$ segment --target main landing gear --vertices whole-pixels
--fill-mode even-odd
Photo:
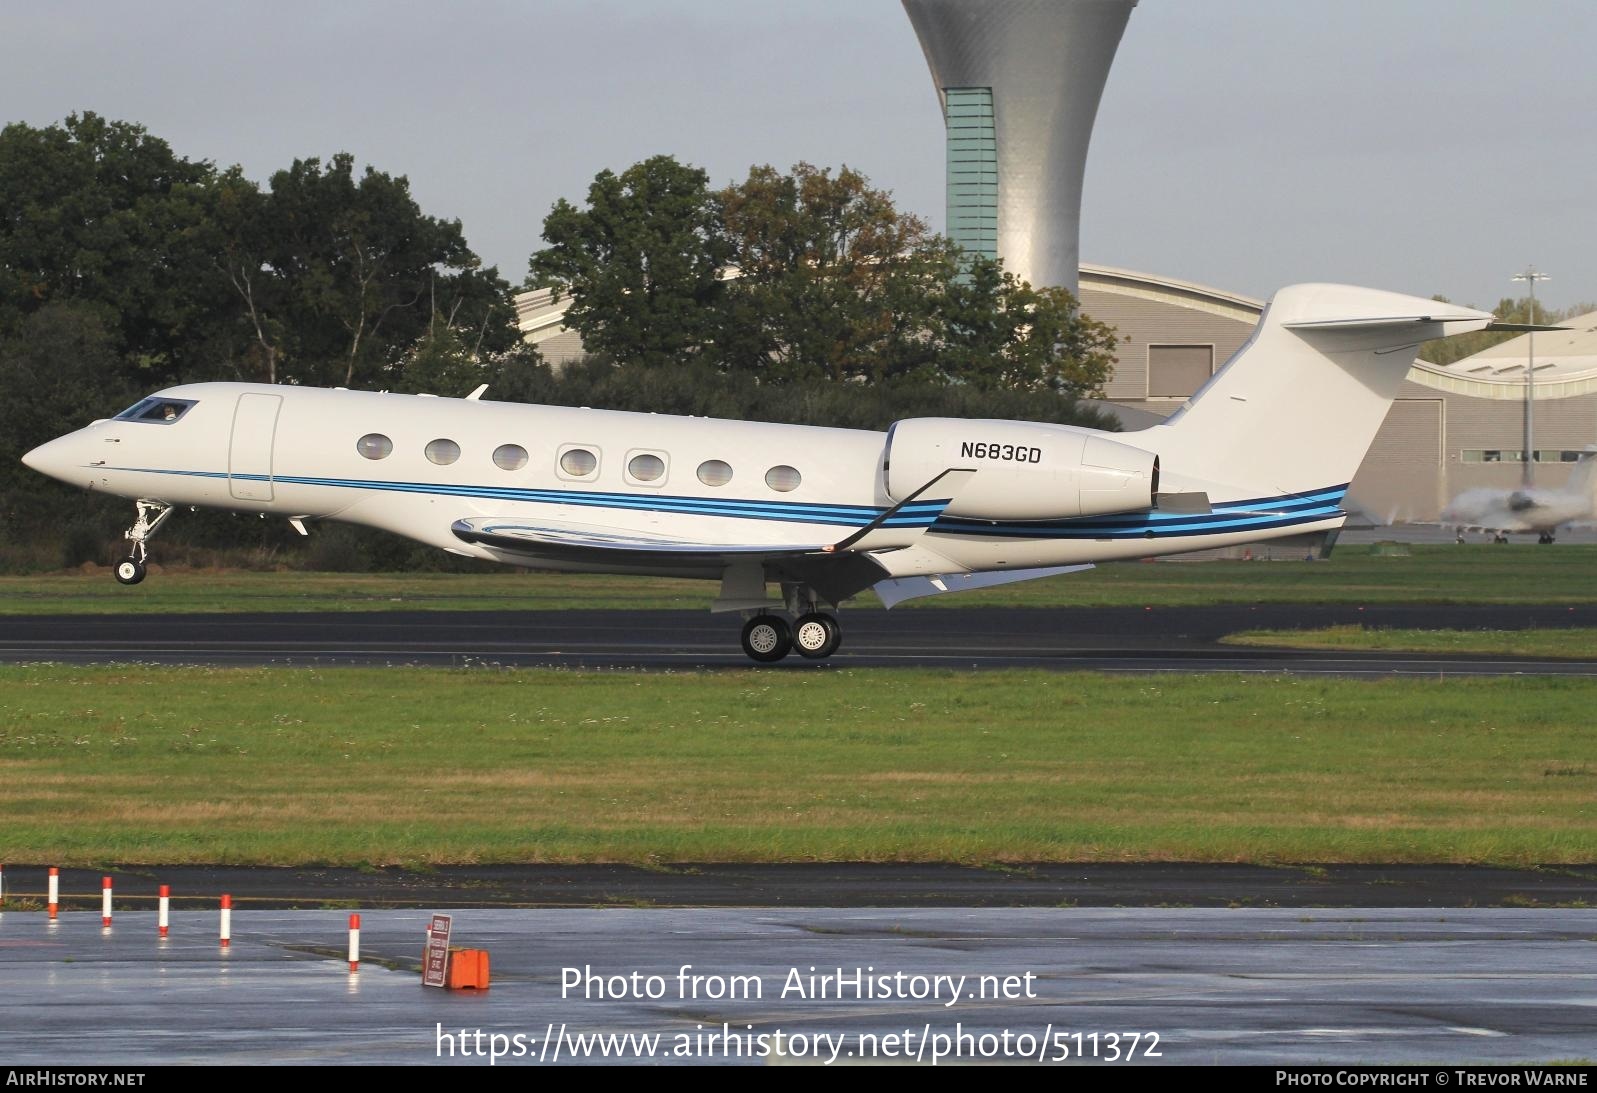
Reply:
[[[148,552],[146,544],[156,533],[173,511],[170,505],[160,501],[138,500],[136,504],[136,521],[124,534],[124,539],[131,543],[129,555],[119,560],[114,567],[114,574],[117,581],[125,585],[136,585],[145,578]]]
[[[741,642],[744,652],[753,660],[763,663],[775,663],[794,651],[809,659],[824,659],[836,652],[841,642],[841,627],[832,614],[812,610],[802,614],[791,624],[781,615],[763,613],[753,617],[743,626]]]

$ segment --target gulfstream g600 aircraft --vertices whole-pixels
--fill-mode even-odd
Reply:
[[[1101,561],[1162,555],[1336,529],[1346,517],[1339,504],[1423,340],[1487,328],[1491,315],[1440,302],[1324,283],[1279,291],[1249,341],[1171,420],[1126,434],[1009,420],[902,419],[884,433],[489,402],[421,396],[236,383],[202,383],[171,388],[26,454],[27,465],[69,483],[135,500],[137,514],[116,579],[134,585],[144,578],[148,542],[177,506],[202,506],[284,516],[303,531],[308,520],[340,520],[388,530],[460,555],[537,568],[696,577],[721,582],[714,610],[747,612],[742,647],[755,660],[829,656],[839,645],[836,605],[873,587],[889,605],[911,596],[1044,576]],[[772,583],[781,589],[780,608],[766,597]]]

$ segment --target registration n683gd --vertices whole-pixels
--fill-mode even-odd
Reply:
[[[961,445],[960,457],[998,460],[1022,463],[1041,463],[1043,453],[1040,447],[1018,445],[1010,443],[963,441]]]

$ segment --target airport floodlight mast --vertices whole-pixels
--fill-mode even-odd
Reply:
[[[1535,381],[1534,328],[1527,333],[1528,353],[1524,410],[1524,448],[1522,474],[1522,482],[1526,487],[1534,484],[1535,451],[1534,442],[1534,385]],[[1514,281],[1528,282],[1530,303],[1527,323],[1533,326],[1536,322],[1536,286],[1538,282],[1550,279],[1547,274],[1538,272],[1532,264],[1525,272],[1512,276]]]

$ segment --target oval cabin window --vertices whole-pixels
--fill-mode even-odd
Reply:
[[[580,448],[572,448],[561,454],[559,462],[561,470],[566,474],[572,477],[585,477],[592,474],[597,466],[597,458],[591,451]]]
[[[651,454],[640,454],[630,460],[628,466],[628,472],[635,479],[642,482],[654,482],[661,478],[665,471],[665,461],[658,456]]]
[[[729,483],[733,476],[733,470],[729,464],[720,460],[707,460],[698,467],[697,474],[700,481],[707,486],[718,487]]]
[[[385,458],[393,452],[393,442],[387,436],[375,433],[363,435],[357,442],[357,450],[361,456],[371,460],[380,460]]]
[[[790,466],[781,465],[770,468],[766,473],[765,480],[770,489],[779,492],[790,492],[798,488],[802,480],[800,472]]]
[[[514,444],[504,444],[495,449],[492,458],[496,466],[507,471],[514,471],[522,468],[528,463],[528,453],[522,446]]]
[[[425,449],[426,458],[435,465],[446,466],[453,464],[459,459],[461,452],[459,445],[452,440],[439,438],[429,442]]]

